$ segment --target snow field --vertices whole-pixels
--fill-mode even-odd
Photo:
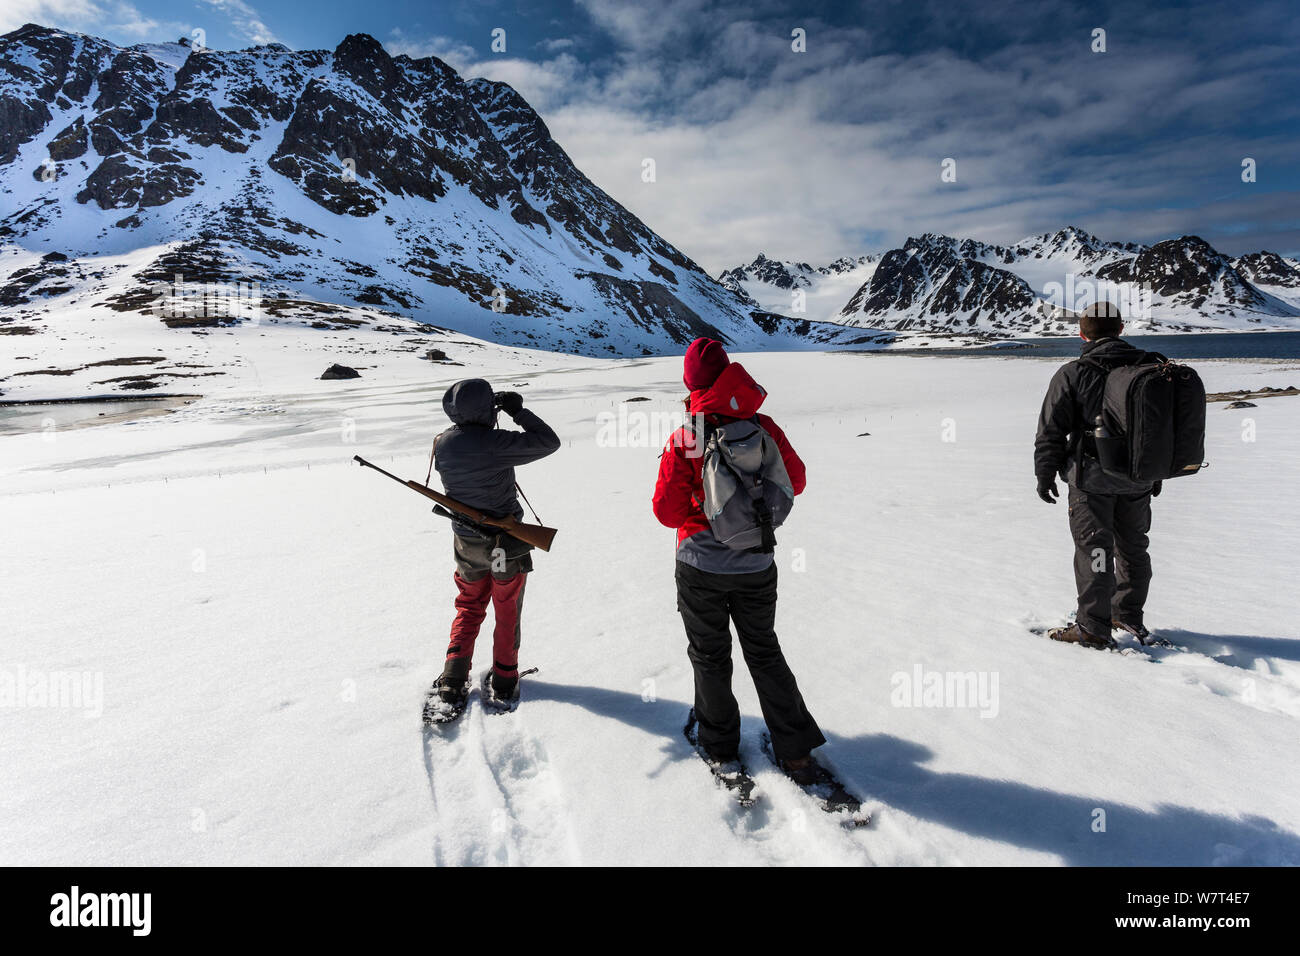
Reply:
[[[1038,403],[1055,364],[1035,360],[765,353],[738,357],[771,392],[767,407],[809,465],[809,487],[780,536],[778,630],[806,700],[831,743],[818,753],[875,813],[871,828],[850,833],[814,807],[760,755],[758,705],[738,653],[735,686],[744,716],[745,750],[762,802],[746,815],[714,783],[680,736],[693,689],[672,583],[672,536],[648,511],[660,445],[606,447],[595,416],[639,395],[636,411],[675,411],[682,393],[679,359],[602,362],[487,348],[478,367],[386,365],[360,381],[304,383],[298,371],[327,365],[320,353],[284,358],[177,413],[134,423],[0,438],[2,674],[60,671],[103,675],[102,716],[40,705],[2,707],[0,860],[29,863],[933,864],[1300,863],[1297,715],[1300,650],[1291,582],[1300,511],[1290,476],[1300,451],[1299,404],[1282,397],[1239,412],[1211,405],[1206,470],[1156,500],[1149,624],[1186,649],[1151,652],[1151,661],[1060,646],[1028,633],[1030,622],[1060,619],[1074,604],[1065,506],[1045,507],[1034,495],[1030,451]],[[521,666],[539,666],[515,715],[486,716],[475,700],[458,727],[424,731],[419,704],[440,667],[452,608],[450,529],[414,494],[348,463],[354,453],[422,481],[445,386],[483,370],[493,384],[512,383],[565,440],[557,455],[520,471],[521,484],[558,537],[527,586]],[[920,665],[922,673],[996,675],[995,708],[900,705],[897,682]],[[1209,390],[1286,383],[1287,366],[1200,363]],[[490,662],[485,628],[476,670]]]

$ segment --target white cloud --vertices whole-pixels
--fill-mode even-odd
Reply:
[[[0,6],[0,33],[7,33],[29,22],[47,26],[53,26],[83,32],[104,21],[105,9],[91,0],[5,0]]]
[[[545,52],[554,54],[573,49],[577,43],[574,39],[566,37],[559,38],[550,38],[538,42],[537,47]]]
[[[276,37],[269,27],[263,22],[259,13],[251,6],[243,0],[204,0],[205,3],[226,15],[230,22],[232,30],[242,36],[255,46],[276,42]]]
[[[391,55],[405,55],[417,60],[434,55],[462,73],[473,65],[479,54],[468,45],[445,36],[435,35],[415,37],[409,36],[400,28],[393,28],[384,46]]]
[[[4,0],[0,7],[0,33],[8,32],[28,22],[44,26],[95,35],[105,35],[111,39],[122,41],[173,39],[181,33],[187,33],[193,25],[171,20],[159,21],[143,13],[130,0]],[[225,15],[230,21],[234,31],[254,44],[274,42],[275,37],[253,8],[241,0],[203,0],[206,4]]]
[[[176,21],[159,21],[143,13],[132,3],[122,0],[4,0],[0,10],[0,33],[8,32],[27,23],[94,35],[107,35],[112,38],[125,41],[158,40],[172,37],[188,30],[188,26]]]
[[[112,2],[109,8],[110,12],[106,18],[109,29],[124,34],[144,39],[159,39],[162,26],[159,22],[141,13],[133,4],[126,2]]]

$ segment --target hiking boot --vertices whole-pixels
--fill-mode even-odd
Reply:
[[[468,696],[467,680],[450,678],[444,674],[437,679],[438,696],[441,701],[448,704],[459,704]]]
[[[517,673],[506,676],[501,674],[494,669],[491,673],[491,690],[493,697],[500,701],[506,702],[516,700],[519,695],[519,679]]]
[[[1055,628],[1049,631],[1047,636],[1053,640],[1066,643],[1073,643],[1094,649],[1110,649],[1118,646],[1116,641],[1108,635],[1104,636],[1095,635],[1085,630],[1076,622],[1068,626]]]
[[[811,786],[820,780],[820,767],[809,753],[802,757],[779,761],[780,768],[793,782],[802,787]]]
[[[460,703],[467,697],[470,661],[463,658],[449,658],[445,664],[443,674],[437,679],[438,697],[446,703]]]

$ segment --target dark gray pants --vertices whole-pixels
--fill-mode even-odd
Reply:
[[[706,572],[680,561],[675,563],[678,604],[688,639],[688,655],[693,665],[695,681],[695,707],[701,746],[713,756],[725,759],[736,755],[740,741],[740,712],[731,688],[732,666],[732,641],[729,624],[734,622],[741,650],[753,680],[777,758],[796,760],[827,741],[808,711],[780,647],[774,628],[777,593],[777,572],[775,564],[762,572],[727,574]]]
[[[1087,631],[1096,635],[1110,635],[1112,619],[1141,626],[1152,573],[1148,551],[1151,522],[1151,494],[1113,495],[1089,493],[1070,486],[1068,498],[1070,527],[1075,544],[1074,568],[1078,598],[1077,622]]]
[[[454,538],[454,552],[457,574],[467,582],[477,582],[490,573],[498,580],[506,580],[519,573],[528,573],[532,571],[531,546],[508,535],[498,535],[493,538],[468,537],[456,534]]]

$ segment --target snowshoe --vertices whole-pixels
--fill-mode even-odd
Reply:
[[[756,784],[738,755],[721,761],[709,753],[698,741],[698,725],[694,708],[689,711],[687,722],[683,730],[685,738],[698,755],[707,765],[716,783],[734,794],[740,806],[747,809],[754,806],[757,801]]]
[[[482,703],[485,709],[497,714],[510,713],[517,709],[520,701],[520,685],[522,677],[538,672],[536,667],[520,672],[514,679],[502,679],[492,667],[482,675],[480,686]]]
[[[1088,648],[1106,651],[1128,657],[1133,657],[1150,661],[1155,659],[1136,647],[1122,646],[1109,635],[1101,639],[1078,627],[1072,614],[1069,623],[1062,625],[1032,624],[1028,626],[1029,632],[1039,636],[1045,636],[1064,643],[1075,643]],[[1087,640],[1078,640],[1075,636],[1075,632],[1085,635]]]
[[[469,694],[469,685],[467,681],[456,681],[443,675],[436,679],[425,699],[423,710],[423,719],[426,724],[440,724],[453,722],[463,714],[468,702]]]
[[[862,808],[861,801],[852,795],[831,771],[810,757],[808,763],[800,767],[790,767],[776,757],[769,734],[765,731],[761,737],[763,751],[770,761],[804,792],[818,801],[820,807],[824,812],[843,815],[841,821],[846,826],[853,828],[868,826],[872,820],[870,814]]]
[[[1165,639],[1152,636],[1150,631],[1144,626],[1139,624],[1135,625],[1115,619],[1112,623],[1112,629],[1125,632],[1136,638],[1141,645],[1168,648],[1175,647],[1173,643]]]

